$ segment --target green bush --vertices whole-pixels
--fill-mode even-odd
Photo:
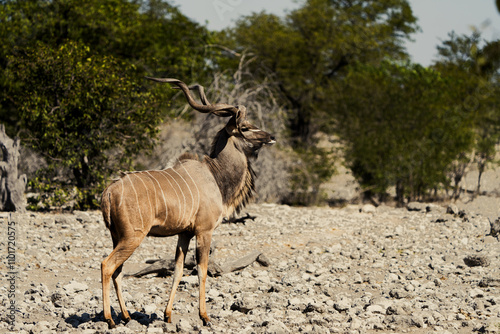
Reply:
[[[154,107],[155,99],[152,94],[142,91],[141,86],[133,81],[127,66],[112,57],[93,54],[89,48],[81,43],[69,42],[56,49],[40,43],[34,48],[22,51],[15,57],[10,58],[11,64],[10,68],[12,79],[23,83],[23,89],[15,98],[19,103],[20,118],[23,130],[21,134],[24,143],[45,157],[48,164],[42,184],[57,185],[50,172],[68,171],[69,185],[78,187],[77,206],[84,208],[95,207],[94,194],[102,192],[106,179],[121,168],[129,169],[134,155],[151,148],[161,115]],[[46,188],[34,184],[41,190]]]
[[[343,83],[335,108],[336,121],[334,128],[344,142],[346,161],[367,194],[384,198],[389,187],[395,187],[398,201],[425,199],[432,191],[449,187],[450,182],[448,173],[451,165],[461,153],[469,151],[473,145],[474,129],[471,122],[473,116],[460,106],[454,93],[456,82],[450,78],[443,77],[439,72],[417,65],[401,65],[385,62],[378,66],[359,65],[351,70]]]

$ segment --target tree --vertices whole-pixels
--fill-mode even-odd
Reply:
[[[55,170],[60,167],[67,168],[71,173],[69,187],[76,186],[82,194],[79,204],[81,208],[91,207],[96,204],[94,195],[102,192],[105,179],[119,168],[128,168],[135,154],[151,147],[161,113],[154,107],[155,99],[152,94],[141,90],[141,85],[131,79],[130,70],[126,65],[112,57],[93,54],[88,46],[74,42],[70,42],[54,49],[40,42],[34,47],[21,51],[11,58],[10,75],[15,82],[24,82],[23,90],[14,97],[19,111],[22,127],[22,136],[28,145],[47,158],[49,170]],[[118,159],[113,162],[109,160],[111,150]]]
[[[172,108],[166,108],[175,92],[145,82],[144,75],[168,76],[201,80],[209,75],[211,68],[204,46],[211,37],[205,28],[185,17],[177,8],[162,0],[115,0],[105,1],[91,0],[83,2],[75,0],[9,0],[0,2],[0,106],[0,122],[6,124],[7,133],[19,135],[23,141],[45,156],[50,167],[36,179],[31,179],[30,184],[45,192],[57,191],[64,202],[68,190],[60,191],[63,177],[58,174],[60,170],[69,171],[71,179],[64,188],[76,187],[83,206],[91,206],[95,194],[102,190],[103,179],[119,168],[130,168],[135,153],[149,148],[154,137],[159,120],[173,115]]]
[[[329,111],[324,108],[324,102],[329,100],[332,94],[331,83],[339,80],[343,69],[354,62],[376,63],[387,57],[399,59],[406,56],[403,43],[417,28],[416,20],[406,0],[388,0],[384,1],[364,0],[346,0],[342,1],[324,0],[307,0],[303,7],[291,12],[285,19],[266,13],[253,14],[238,21],[236,27],[229,32],[238,49],[247,49],[259,56],[259,62],[255,63],[255,72],[261,72],[263,77],[272,74],[289,110],[289,124],[292,138],[294,138],[297,146],[313,144],[315,134],[320,128]]]
[[[0,210],[5,211],[14,211],[25,212],[26,208],[26,202],[24,195],[27,179],[25,174],[20,175],[18,167],[20,154],[20,141],[18,137],[13,140],[6,135],[4,125],[0,124],[0,145],[2,158],[0,162]]]
[[[500,140],[500,111],[498,107],[499,100],[498,95],[498,84],[500,64],[500,41],[486,42],[482,40],[479,33],[475,32],[469,36],[465,35],[459,36],[452,32],[447,40],[438,48],[439,56],[438,61],[432,66],[448,77],[454,77],[453,81],[457,84],[453,93],[462,113],[470,114],[473,123],[474,135],[474,144],[473,151],[469,153],[479,169],[476,193],[480,193],[481,178],[488,165],[494,161],[496,153],[496,146]],[[466,158],[462,165],[472,159]],[[456,188],[461,178],[457,178],[456,183]],[[458,188],[454,194],[459,195]]]
[[[8,0],[0,2],[0,37],[2,41],[0,49],[0,122],[6,123],[8,132],[15,133],[19,131],[19,120],[15,102],[12,97],[16,91],[23,91],[23,82],[12,83],[4,74],[8,64],[8,59],[14,52],[35,47],[40,42],[49,47],[56,49],[72,41],[88,46],[92,55],[110,56],[122,62],[128,63],[130,78],[139,83],[144,75],[162,75],[199,80],[206,77],[210,70],[206,60],[205,45],[210,38],[208,30],[184,16],[177,8],[162,0],[111,0],[107,1],[91,0],[83,2],[76,0],[55,0],[51,1],[33,0]],[[162,103],[167,104],[173,95],[170,90],[161,89],[156,86],[151,86]]]
[[[432,191],[449,185],[448,172],[452,163],[461,152],[468,151],[472,144],[473,132],[470,115],[457,108],[455,92],[457,84],[450,78],[443,77],[439,72],[416,65],[406,64],[400,65],[389,62],[382,62],[379,66],[359,65],[351,69],[336,100],[336,117],[333,127],[345,144],[346,161],[364,189],[367,196],[378,195],[384,197],[389,187],[395,186],[398,202],[422,199]]]
[[[318,145],[320,134],[331,131],[325,126],[333,116],[331,102],[337,93],[336,84],[343,79],[346,69],[356,62],[377,63],[387,57],[402,59],[406,57],[403,42],[417,29],[416,20],[406,0],[388,0],[384,1],[362,0],[335,1],[331,0],[307,0],[302,7],[291,12],[284,19],[262,12],[245,17],[238,21],[235,28],[228,31],[220,39],[220,43],[239,51],[246,50],[256,56],[258,60],[252,64],[252,72],[262,80],[270,79],[276,92],[286,109],[290,141],[295,154],[302,160],[293,171],[291,180],[293,189],[305,189],[305,191],[296,191],[298,198],[291,198],[289,202],[304,204],[319,202],[319,186],[329,179],[333,171],[333,156],[330,148]]]

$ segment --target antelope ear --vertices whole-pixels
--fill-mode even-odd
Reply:
[[[234,110],[234,114],[229,121],[226,126],[226,131],[231,135],[233,135],[241,132],[240,129],[240,125],[246,118],[246,107],[244,106],[235,106],[233,110]]]
[[[238,115],[236,114],[233,116],[232,116],[226,125],[225,130],[226,128],[226,132],[230,135],[234,135],[237,131],[238,133],[238,121],[237,119]]]
[[[240,106],[236,106],[237,110],[236,112],[237,122],[239,126],[240,122],[246,119],[246,107],[242,105]]]
[[[240,131],[241,124],[246,120],[246,107],[244,106],[236,106],[237,109],[235,115],[237,131]]]

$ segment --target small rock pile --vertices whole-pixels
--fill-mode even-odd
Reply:
[[[280,205],[253,205],[246,210],[257,219],[243,223],[222,224],[216,231],[213,237],[218,246],[211,258],[220,264],[240,258],[256,250],[262,251],[269,260],[269,266],[265,267],[256,262],[242,270],[207,279],[207,305],[212,327],[203,327],[198,317],[198,277],[187,269],[178,290],[173,312],[173,324],[163,322],[163,314],[172,280],[154,275],[123,279],[124,298],[133,320],[126,324],[122,323],[116,296],[112,292],[111,301],[117,328],[110,331],[103,320],[100,278],[100,261],[111,252],[111,239],[98,212],[79,212],[71,214],[13,214],[11,218],[17,225],[17,273],[15,331],[19,333],[185,333],[381,333],[496,333],[500,331],[500,241],[490,234],[489,220],[480,215],[430,204],[417,203],[405,208],[362,206],[349,206],[342,208],[296,208]],[[172,259],[177,238],[147,238],[125,264],[124,272],[132,273],[148,266],[146,260]],[[9,329],[8,319],[0,316],[0,332]],[[4,308],[10,302],[3,286],[0,296]],[[194,241],[187,256],[194,255]]]

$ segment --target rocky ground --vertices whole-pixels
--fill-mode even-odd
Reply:
[[[172,279],[154,275],[124,279],[124,296],[133,320],[126,324],[119,321],[119,307],[113,290],[111,298],[117,328],[109,331],[103,319],[100,279],[100,261],[111,252],[111,239],[98,212],[78,212],[71,214],[16,214],[0,216],[2,235],[2,272],[17,272],[14,280],[7,274],[0,291],[3,310],[0,314],[0,332],[37,333],[67,332],[72,333],[231,333],[495,333],[500,331],[500,242],[490,234],[490,224],[480,205],[464,204],[462,213],[460,204],[448,214],[445,206],[414,204],[407,208],[352,206],[341,208],[295,208],[278,205],[252,205],[245,211],[257,217],[244,223],[222,224],[216,231],[214,237],[217,247],[211,258],[220,265],[256,250],[263,252],[270,261],[270,267],[264,267],[256,262],[245,269],[207,280],[207,308],[212,320],[212,327],[203,327],[198,317],[198,278],[186,270],[174,303],[173,324],[164,324],[163,313]],[[148,238],[126,263],[124,272],[131,273],[147,267],[146,260],[173,258],[176,238]],[[15,262],[7,261],[8,220],[15,223]],[[15,322],[11,324],[9,306],[13,300],[15,304]],[[16,296],[12,299],[9,290],[14,283]],[[194,255],[192,242],[190,256]]]

